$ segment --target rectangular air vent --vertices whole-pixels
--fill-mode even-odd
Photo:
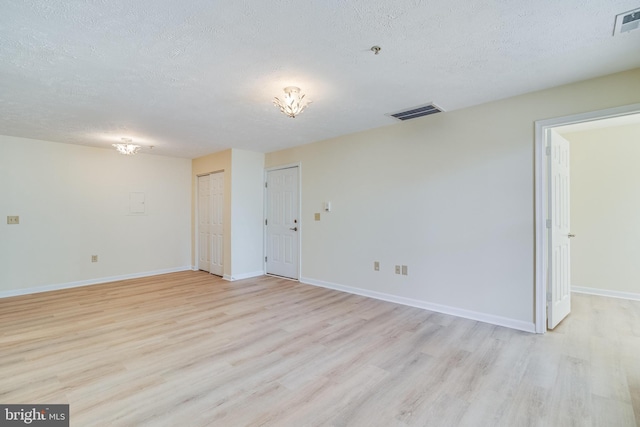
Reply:
[[[442,112],[443,110],[433,104],[427,104],[419,106],[393,113],[388,113],[387,115],[394,118],[402,121]]]
[[[617,15],[614,30],[614,36],[623,33],[628,32],[640,28],[640,8],[633,10]]]

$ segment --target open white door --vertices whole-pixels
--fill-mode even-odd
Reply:
[[[299,205],[298,180],[298,167],[267,171],[266,205],[267,209],[266,226],[266,273],[295,279],[299,279],[299,238],[300,224],[298,220]]]
[[[548,152],[550,177],[549,181],[550,223],[549,238],[550,252],[547,292],[547,329],[553,329],[571,312],[570,265],[570,206],[570,145],[568,141],[550,128],[547,139],[550,148]]]

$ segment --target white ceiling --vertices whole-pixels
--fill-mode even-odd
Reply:
[[[430,102],[450,111],[502,98],[624,70],[640,67],[640,30],[612,37],[615,15],[639,6],[639,0],[428,0],[324,0],[310,1],[274,0],[261,2],[200,0],[3,0],[0,6],[0,134],[103,147],[126,136],[143,145],[155,145],[154,153],[192,158],[232,147],[266,152],[395,123],[384,114]],[[298,85],[314,103],[296,119],[287,118],[270,103],[288,85]],[[383,48],[377,57],[369,49],[375,44]]]

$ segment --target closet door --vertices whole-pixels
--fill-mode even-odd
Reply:
[[[224,232],[223,219],[224,199],[223,201],[224,187],[224,172],[220,172],[198,177],[198,269],[209,272],[216,275],[223,276],[224,272],[223,265],[223,251],[224,243],[223,238]]]
[[[211,193],[210,191],[211,204],[210,227],[209,225],[211,243],[210,244],[211,251],[210,264],[210,272],[216,275],[223,276],[224,272],[223,263],[223,236],[224,232],[223,219],[224,201],[223,203],[224,187],[224,172],[210,174],[211,179],[210,183]]]

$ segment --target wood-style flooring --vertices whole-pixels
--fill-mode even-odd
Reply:
[[[554,332],[538,335],[270,277],[228,282],[202,272],[184,272],[11,298],[0,299],[0,403],[70,403],[71,426],[517,426],[634,426],[640,424],[640,302],[573,294],[573,312]]]

